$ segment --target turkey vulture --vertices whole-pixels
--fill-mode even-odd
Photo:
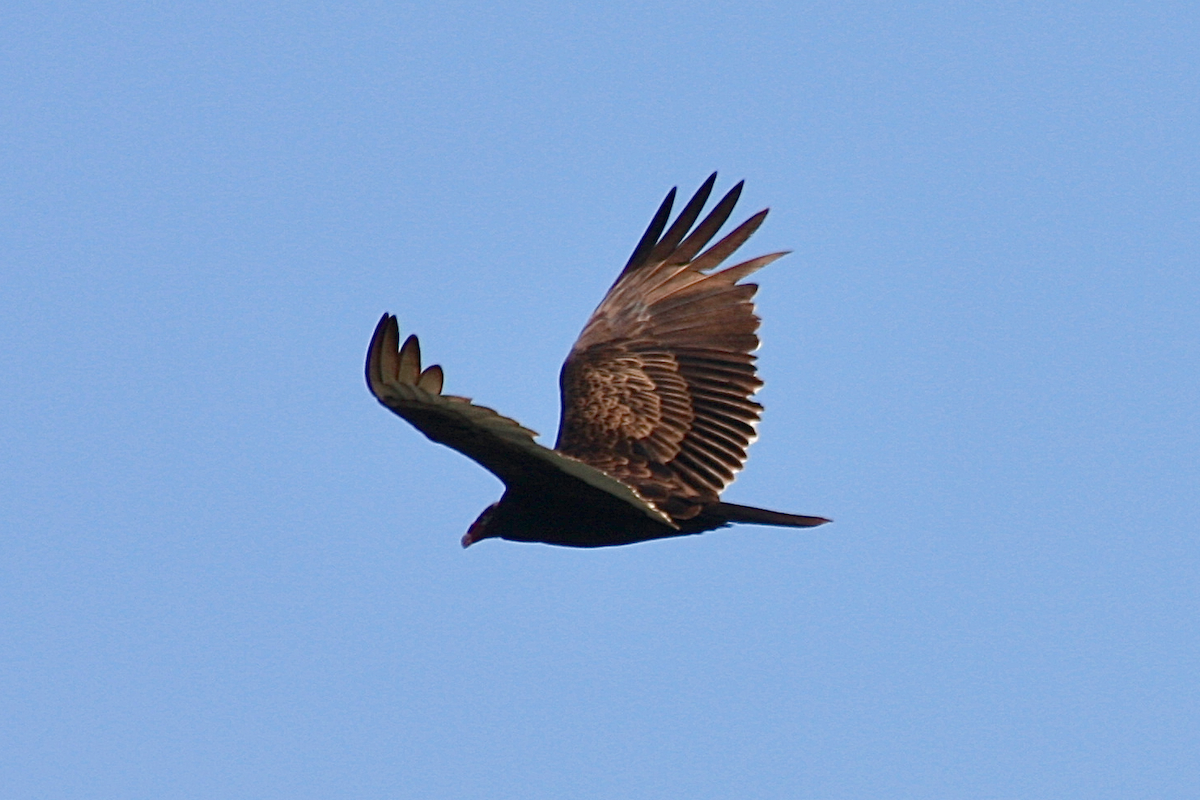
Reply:
[[[400,347],[397,318],[385,313],[377,325],[366,358],[366,379],[373,396],[432,440],[456,449],[494,473],[507,487],[500,501],[485,509],[461,540],[464,548],[487,537],[579,547],[609,546],[702,532],[741,522],[807,528],[830,521],[722,502],[718,497],[745,463],[762,407],[750,398],[761,385],[754,363],[759,322],[751,302],[758,286],[738,282],[786,253],[768,254],[716,271],[758,228],[769,212],[763,209],[701,253],[731,214],[744,184],[738,183],[693,230],[716,179],[714,172],[667,228],[676,190],[670,190],[624,268],[584,328],[560,370],[562,414],[554,450],[535,443],[535,432],[467,398],[442,394],[443,372],[437,364],[422,370],[418,338],[411,334]]]

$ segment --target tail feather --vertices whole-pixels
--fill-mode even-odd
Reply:
[[[789,514],[748,506],[720,502],[706,508],[704,513],[723,518],[726,523],[746,523],[793,527],[815,527],[832,521],[822,517]]]

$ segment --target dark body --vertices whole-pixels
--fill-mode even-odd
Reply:
[[[507,490],[499,503],[489,507],[488,534],[513,541],[538,542],[577,547],[598,547],[628,544],[655,539],[702,533],[737,523],[752,523],[793,527],[812,527],[830,521],[824,518],[785,514],[751,507],[719,502],[707,505],[694,517],[676,521],[674,526],[655,521],[612,503],[602,502],[594,504],[572,502],[564,497],[524,496]],[[469,533],[464,538],[464,547],[480,540]]]
[[[375,398],[434,440],[458,450],[496,474],[507,486],[502,498],[483,512],[463,538],[464,547],[489,537],[581,547],[608,546],[703,532],[738,522],[812,528],[829,520],[725,503],[718,496],[743,466],[762,408],[750,398],[761,385],[753,362],[759,322],[751,302],[757,286],[738,282],[785,253],[768,254],[724,269],[717,269],[759,226],[768,212],[760,212],[701,253],[730,215],[742,187],[738,183],[693,230],[715,180],[713,174],[667,229],[675,189],[670,192],[620,275],[586,325],[563,366],[560,381],[562,417],[554,451],[535,443],[533,432],[468,399],[442,394],[442,371],[438,365],[421,370],[419,342],[411,335],[400,348],[397,320],[386,313],[378,325],[367,356],[366,379]]]

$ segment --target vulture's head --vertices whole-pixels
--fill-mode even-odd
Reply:
[[[483,539],[501,536],[499,521],[496,517],[496,513],[499,503],[493,503],[484,510],[472,524],[467,532],[462,538],[462,547],[466,548]]]

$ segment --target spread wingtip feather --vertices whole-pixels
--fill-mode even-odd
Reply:
[[[416,388],[433,395],[441,395],[445,375],[439,365],[432,365],[422,371],[419,339],[415,334],[408,336],[403,345],[398,347],[399,329],[397,317],[385,312],[377,325],[369,345],[365,368],[366,381],[370,390],[375,397],[382,401],[387,394],[389,384]]]

